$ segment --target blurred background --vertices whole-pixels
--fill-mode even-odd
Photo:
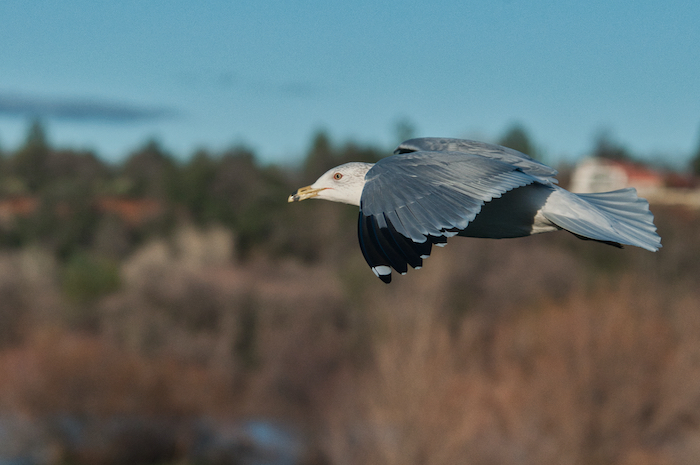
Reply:
[[[458,464],[695,464],[700,453],[700,137],[700,5],[696,2],[520,2],[504,0],[407,5],[403,2],[165,2],[0,2],[0,464]],[[515,240],[456,239],[433,254],[423,267],[386,285],[376,279],[362,258],[356,239],[357,207],[325,202],[287,203],[287,195],[341,162],[380,160],[404,139],[424,136],[473,138],[510,146],[558,168],[561,185],[579,192],[635,186],[650,202],[664,246],[657,254],[629,247],[620,250],[558,233]]]

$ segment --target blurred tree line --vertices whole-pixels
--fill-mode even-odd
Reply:
[[[299,186],[309,184],[329,168],[350,161],[375,162],[391,151],[353,143],[335,144],[323,130],[315,134],[302,163],[296,170],[258,164],[254,152],[243,146],[234,146],[218,154],[203,148],[184,161],[167,152],[155,139],[148,141],[119,164],[108,164],[93,152],[52,148],[41,122],[36,121],[30,124],[25,143],[14,152],[0,152],[0,248],[18,248],[36,245],[50,249],[63,264],[88,254],[117,262],[150,237],[168,235],[180,224],[188,222],[204,227],[216,223],[235,232],[237,257],[244,258],[259,247],[272,256],[295,255],[309,261],[319,257],[317,232],[311,225],[318,221],[324,207],[301,205],[289,209],[286,197]],[[517,123],[510,126],[497,142],[541,159],[541,152],[533,142],[523,125]],[[617,159],[629,159],[633,156],[606,133],[602,133],[593,146],[594,155]],[[397,137],[413,137],[414,129],[408,120],[397,123]],[[696,173],[700,172],[700,147],[691,164]],[[355,212],[347,212],[347,221],[354,221]]]
[[[229,228],[235,233],[237,254],[243,258],[260,246],[273,255],[284,255],[312,249],[314,228],[307,230],[305,220],[290,217],[306,214],[307,208],[289,210],[286,200],[288,195],[303,183],[310,183],[321,173],[333,166],[352,160],[374,162],[382,155],[379,150],[349,143],[336,147],[323,131],[315,135],[303,164],[296,170],[283,170],[277,166],[260,166],[251,150],[243,146],[234,146],[218,154],[201,148],[184,162],[169,153],[155,140],[148,141],[119,164],[108,164],[93,152],[52,148],[41,122],[35,121],[30,126],[25,143],[14,152],[0,154],[0,249],[39,246],[50,249],[61,262],[66,263],[86,253],[117,261],[150,237],[171,234],[179,224],[187,222],[203,227],[215,224]]]

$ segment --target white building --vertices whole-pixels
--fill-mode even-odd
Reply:
[[[579,193],[602,192],[631,187],[636,188],[639,195],[653,204],[682,205],[693,208],[700,208],[700,189],[689,187],[667,187],[665,174],[648,167],[630,162],[591,157],[584,160],[577,165],[572,175],[570,190]]]
[[[590,157],[578,164],[572,175],[571,191],[580,193],[587,192],[601,192],[615,190],[633,186],[641,193],[651,194],[664,186],[664,175],[656,171],[641,165],[629,162]]]

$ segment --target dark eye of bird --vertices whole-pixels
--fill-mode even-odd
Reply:
[[[340,173],[335,173],[333,177],[334,177],[335,180],[339,180],[344,176]]]

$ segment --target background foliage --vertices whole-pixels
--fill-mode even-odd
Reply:
[[[202,420],[265,418],[291,423],[303,439],[296,463],[447,463],[618,464],[695,463],[700,437],[700,319],[698,315],[700,264],[700,212],[652,205],[664,246],[657,254],[631,248],[619,250],[560,233],[507,241],[457,239],[430,257],[423,270],[410,272],[387,287],[374,277],[362,259],[355,236],[356,208],[327,202],[286,203],[287,195],[333,166],[348,161],[375,161],[390,151],[350,143],[336,144],[322,131],[313,137],[304,163],[296,169],[259,165],[252,150],[238,146],[216,154],[202,148],[186,160],[177,159],[151,140],[119,165],[107,165],[94,153],[52,148],[39,123],[31,125],[25,145],[0,161],[0,418],[36,418],[31,435],[48,448],[40,463],[159,463],[179,461],[222,463],[200,454]],[[521,150],[536,150],[524,128],[515,125],[500,141]],[[604,135],[593,145],[601,156],[634,157]],[[66,430],[66,421],[94,435],[75,443],[54,432]]]

